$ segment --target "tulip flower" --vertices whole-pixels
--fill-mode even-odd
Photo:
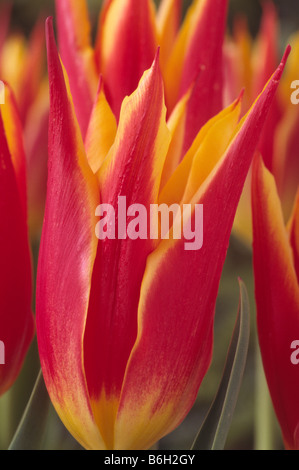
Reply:
[[[18,375],[34,334],[34,322],[31,309],[32,293],[32,279],[31,258],[27,232],[26,183],[25,157],[22,139],[22,127],[12,92],[6,84],[5,104],[1,105],[0,120],[0,198],[1,202],[0,209],[2,224],[0,238],[0,276],[1,280],[0,299],[0,339],[4,349],[4,361],[1,361],[0,370],[0,395],[7,391],[13,384]]]
[[[57,51],[51,18],[46,25],[50,95],[48,192],[38,265],[36,306],[39,355],[46,386],[56,411],[71,434],[87,449],[147,449],[181,422],[193,405],[201,382],[210,364],[213,338],[213,319],[218,288],[236,208],[261,129],[281,76],[288,52],[246,118],[239,122],[241,97],[212,118],[202,127],[182,160],[174,171],[164,171],[175,152],[171,145],[174,136],[167,125],[163,81],[157,52],[150,68],[144,72],[135,91],[123,100],[118,120],[109,106],[101,79],[85,137],[80,128],[68,78]],[[119,197],[125,197],[128,205],[139,204],[149,210],[152,204],[190,204],[189,221],[195,222],[195,203],[204,206],[204,240],[201,249],[194,251],[184,250],[185,239],[172,237],[180,221],[174,219],[169,238],[139,237],[135,227],[136,238],[110,237],[99,240],[95,233],[99,203],[116,207]],[[186,117],[189,89],[175,110],[171,126],[178,116]]]
[[[287,449],[299,449],[299,411],[298,398],[299,376],[298,362],[299,336],[299,287],[298,283],[299,267],[299,197],[297,197],[289,224],[285,226],[281,204],[273,175],[265,167],[261,158],[257,157],[254,162],[252,180],[253,241],[253,252],[258,334],[264,368],[271,396],[278,420],[280,424],[285,445]]]
[[[9,30],[11,7],[8,3],[0,8],[0,78],[8,83],[12,89],[16,100],[24,137],[24,143],[27,165],[27,173],[28,221],[31,238],[39,238],[43,216],[46,189],[47,169],[47,145],[48,111],[49,106],[48,97],[48,82],[45,72],[45,51],[44,22],[40,20],[35,25],[29,39],[19,33],[13,33]]]
[[[294,91],[291,87],[292,83],[298,79],[297,68],[299,53],[299,40],[297,33],[287,40],[292,47],[291,59],[288,63],[281,84],[272,104],[258,147],[266,167],[274,175],[282,205],[284,216],[289,218],[297,188],[298,160],[297,156],[299,120],[299,107],[291,103],[291,96]],[[280,41],[278,16],[276,8],[272,2],[268,1],[263,4],[263,12],[260,30],[255,41],[251,38],[244,18],[236,21],[233,39],[226,42],[226,100],[230,101],[240,87],[245,86],[243,112],[247,111],[252,101],[271,72],[278,64]],[[252,237],[250,193],[251,189],[250,176],[246,183],[237,213],[234,227],[236,235],[250,245]]]

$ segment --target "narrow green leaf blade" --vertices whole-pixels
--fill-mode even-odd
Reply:
[[[239,309],[235,326],[227,356],[222,379],[218,391],[209,411],[192,447],[193,450],[221,450],[224,448],[232,420],[240,389],[246,363],[249,343],[250,329],[250,322],[249,303],[247,291],[244,283],[239,279],[240,295]]]
[[[51,403],[46,389],[41,371],[40,371],[29,401],[21,421],[12,441],[9,447],[9,450],[39,450],[41,449],[47,426],[47,421]]]

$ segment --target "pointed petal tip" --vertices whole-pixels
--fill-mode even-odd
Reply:
[[[242,101],[245,91],[245,88],[243,88],[240,93],[239,97],[238,98],[238,102]]]
[[[252,164],[253,172],[257,172],[263,165],[263,160],[261,155],[260,152],[257,151],[254,153],[253,160]]]
[[[241,90],[239,95],[235,101],[235,107],[238,106],[239,103],[242,103],[245,91],[245,88],[241,88],[243,89]]]
[[[104,86],[103,77],[101,73],[99,77],[97,92],[96,94],[96,98],[98,98],[100,94],[104,89]]]
[[[274,72],[270,80],[273,83],[271,84],[277,85],[280,81],[286,65],[286,63],[290,54],[292,47],[291,49],[290,43],[286,48],[280,63]]]
[[[283,61],[285,56],[285,61],[286,61],[290,53],[292,48],[290,44],[288,44],[285,51],[283,58]]]
[[[150,76],[155,77],[160,77],[161,82],[162,80],[162,76],[160,64],[160,46],[159,46],[156,51],[156,53],[151,65],[144,73],[149,72]],[[142,79],[141,77],[140,82]]]
[[[282,69],[283,70],[286,64],[288,58],[290,54],[292,48],[290,44],[288,44],[286,48],[283,56],[281,62],[280,66]]]
[[[53,18],[54,17],[50,16],[46,18],[45,25],[45,32],[47,48],[49,47],[49,43],[50,43],[53,41],[54,37]]]
[[[53,28],[53,18],[54,17],[51,16],[47,17],[45,23],[46,30],[48,33],[49,29]]]
[[[153,63],[153,66],[159,66],[160,54],[160,46],[158,46],[157,49]]]

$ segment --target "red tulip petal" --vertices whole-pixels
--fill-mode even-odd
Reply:
[[[85,337],[85,366],[89,392],[93,402],[93,409],[99,426],[109,447],[113,449],[113,423],[126,364],[137,334],[137,311],[140,287],[145,267],[146,257],[153,248],[154,241],[149,239],[120,239],[120,234],[116,234],[116,239],[106,239],[99,242],[97,256],[93,276],[91,297]],[[119,195],[125,197],[127,207],[136,203],[145,206],[148,215],[150,204],[157,202],[161,174],[169,142],[169,132],[165,121],[166,111],[164,103],[163,84],[157,56],[151,69],[145,73],[136,91],[123,101],[116,140],[100,171],[101,203],[110,204],[117,211]],[[125,211],[116,214],[117,222],[126,215]],[[123,227],[127,229],[126,218]],[[147,227],[149,221],[146,214]]]
[[[204,179],[208,171],[222,155],[228,144],[230,138],[234,134],[239,116],[239,111],[241,100],[241,96],[239,99],[212,118],[201,128],[188,151],[169,179],[160,192],[159,199],[159,203],[165,203],[169,205],[176,203],[181,203],[186,192],[188,181],[194,178],[197,180],[197,189],[199,178]],[[163,176],[168,168],[165,168],[168,162],[168,154],[163,172]],[[172,140],[169,150],[173,151],[173,142]],[[218,146],[215,152],[215,147],[216,141]],[[183,201],[188,203],[189,198]],[[197,167],[199,171],[194,171]]]
[[[118,119],[122,101],[126,96],[131,94],[137,87],[140,79],[144,71],[150,67],[155,56],[157,45],[155,26],[154,6],[151,0],[114,0],[108,3],[108,7],[105,11],[105,21],[101,22],[102,28],[99,40],[100,44],[97,47],[100,57],[100,69],[104,79],[106,96],[115,115]]]
[[[98,82],[98,77],[94,53],[91,46],[90,22],[88,16],[88,12],[85,0],[56,0],[56,4],[57,22],[59,38],[59,47],[62,60],[68,74],[77,117],[83,137],[85,136],[96,93]]]
[[[23,206],[18,189],[17,181],[8,148],[2,118],[0,113],[0,213],[2,224],[0,235],[0,283],[1,287],[0,296],[0,341],[4,344],[5,364],[0,363],[0,395],[10,388],[17,377],[34,334],[34,322],[31,310],[32,292],[32,281],[31,258],[28,240],[27,226],[24,217]]]
[[[203,204],[204,220],[204,233],[202,249],[195,251],[184,250],[185,240],[164,240],[154,252],[148,257],[146,269],[141,288],[138,316],[138,335],[127,366],[115,428],[115,448],[125,449],[134,449],[150,447],[154,442],[176,427],[190,409],[196,397],[200,383],[206,372],[211,357],[213,316],[221,273],[226,254],[235,213],[243,186],[260,133],[284,67],[286,55],[282,63],[244,121],[234,139],[225,154],[196,194],[191,202]],[[192,217],[194,224],[194,211]]]
[[[52,23],[50,18],[47,22],[47,40],[50,95],[48,190],[39,259],[37,283],[37,327],[39,351],[45,382],[54,406],[65,425],[78,441],[87,448],[105,449],[105,445],[94,421],[90,405],[83,365],[83,338],[89,299],[92,272],[96,251],[97,242],[94,232],[96,222],[94,214],[99,201],[97,181],[88,165],[78,124],[69,97],[55,43]]]
[[[298,440],[299,406],[298,397],[299,378],[298,367],[291,363],[291,345],[294,340],[298,340],[299,318],[299,292],[298,281],[294,267],[293,258],[273,177],[264,167],[261,159],[256,158],[254,162],[252,182],[253,238],[253,252],[255,283],[255,290],[257,309],[257,319],[259,339],[265,372],[273,402],[286,444],[289,448],[296,448],[296,431]]]

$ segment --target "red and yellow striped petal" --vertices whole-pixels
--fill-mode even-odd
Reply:
[[[105,90],[108,101],[115,115],[118,119],[122,101],[126,96],[131,94],[137,87],[143,72],[151,66],[158,46],[156,37],[155,16],[154,3],[150,0],[111,0],[106,7],[104,21],[101,21],[101,31],[99,37],[97,48],[98,58],[100,62],[100,70],[103,76],[105,85]]]
[[[202,177],[204,172],[204,168],[211,167],[222,155],[228,144],[229,140],[235,130],[239,113],[239,99],[208,121],[200,130],[187,153],[172,174],[165,185],[161,189],[159,196],[159,203],[165,203],[169,205],[176,203],[181,203],[185,192],[188,181],[191,177],[191,172],[194,161],[204,160],[203,166]],[[214,151],[214,145],[217,140],[214,136],[218,136],[220,140],[219,147]],[[168,154],[167,157],[165,165],[168,163]],[[172,141],[169,149],[172,150]],[[163,174],[166,173],[164,168]]]
[[[284,222],[282,211],[273,176],[265,168],[261,159],[257,157],[254,162],[252,188],[253,229],[253,252],[255,283],[255,290],[257,309],[257,320],[259,340],[265,372],[273,402],[282,431],[286,447],[294,449],[299,447],[299,436],[298,432],[299,412],[298,392],[299,382],[298,368],[291,361],[291,345],[293,341],[298,339],[297,334],[299,327],[299,290],[292,252]]]
[[[234,134],[234,132],[239,121],[241,110],[241,99],[237,99],[230,107],[226,115],[216,123],[214,125],[207,134],[193,159],[192,164],[182,200],[185,204],[190,201],[196,193],[198,188],[201,186],[218,162],[228,146]]]
[[[60,53],[69,78],[71,91],[78,121],[84,139],[95,98],[98,84],[98,76],[94,52],[91,46],[91,37],[90,24],[87,7],[85,0],[56,0],[57,25],[58,29]]]
[[[0,121],[0,213],[2,225],[0,235],[0,339],[4,343],[5,357],[5,364],[0,364],[0,396],[9,389],[17,377],[34,334],[34,321],[31,309],[32,295],[32,281],[31,258],[28,240],[27,226],[24,214],[24,207],[20,195],[17,180],[8,147],[1,115],[3,107],[1,108]]]
[[[201,249],[196,251],[185,250],[184,238],[177,240],[164,240],[148,258],[141,289],[138,313],[138,336],[127,365],[116,422],[115,435],[115,449],[137,449],[148,448],[157,440],[177,426],[187,414],[195,400],[199,386],[207,370],[211,356],[213,329],[213,317],[219,283],[235,214],[242,189],[261,130],[282,73],[286,57],[242,124],[225,154],[192,199],[190,204],[203,204],[204,222],[203,244]],[[195,208],[191,217],[195,223]]]
[[[52,401],[60,417],[68,429],[79,442],[87,448],[105,448],[103,440],[94,421],[89,401],[83,362],[83,339],[89,300],[92,271],[96,252],[97,242],[94,231],[95,225],[95,209],[100,201],[97,182],[88,164],[81,135],[72,104],[67,93],[63,72],[55,44],[52,22],[48,19],[46,32],[47,40],[50,95],[48,189],[38,268],[36,309],[37,313],[37,328],[39,352],[45,382]]]
[[[125,369],[137,332],[137,311],[141,284],[147,256],[153,249],[154,241],[149,239],[122,239],[122,232],[118,233],[116,228],[116,238],[100,240],[93,275],[91,296],[84,341],[85,347],[85,370],[94,412],[98,425],[109,448],[114,448],[114,421]],[[110,204],[116,211],[116,225],[124,217],[124,229],[129,230],[130,217],[126,221],[126,209],[118,207],[118,196],[125,197],[127,208],[135,203],[146,208],[145,225],[149,226],[150,205],[157,202],[161,174],[169,143],[170,137],[166,122],[166,109],[164,103],[163,83],[159,67],[159,59],[157,55],[151,69],[144,74],[137,89],[130,97],[125,99],[122,106],[116,140],[100,171],[99,177],[100,181],[101,203]]]

